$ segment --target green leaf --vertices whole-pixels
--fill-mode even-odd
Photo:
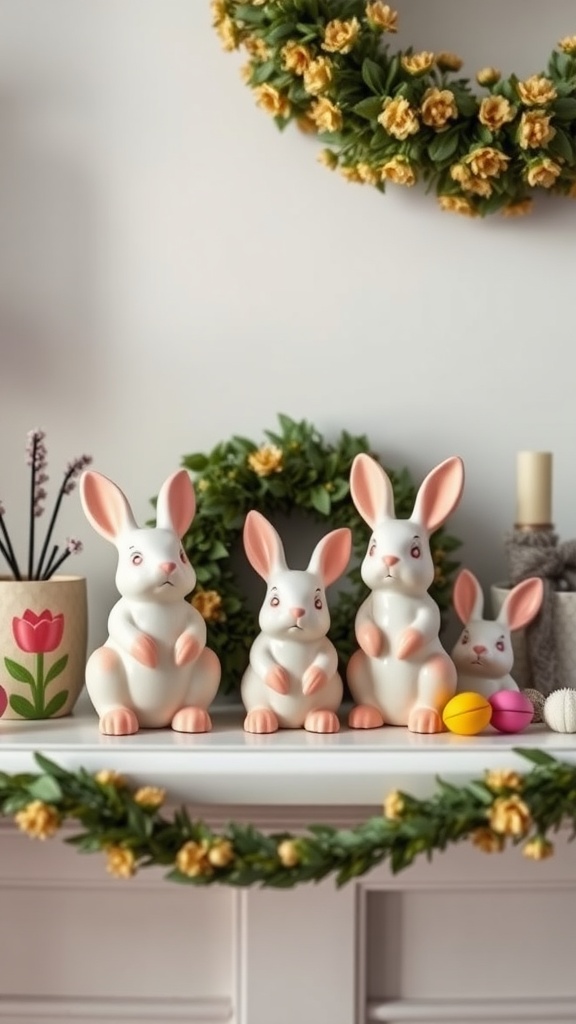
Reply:
[[[66,779],[70,777],[70,773],[41,753],[36,752],[34,755],[34,759],[43,772],[56,778]]]
[[[556,155],[560,157],[566,162],[571,163],[574,159],[574,146],[569,136],[562,129],[557,129],[556,134],[549,144],[548,150],[552,155]]]
[[[440,162],[449,159],[456,151],[458,147],[458,133],[454,131],[452,132],[440,133],[432,140],[428,146],[428,154],[432,160]]]
[[[183,466],[195,472],[203,472],[209,464],[209,459],[205,454],[199,453],[195,453],[184,457],[183,462]]]
[[[32,797],[45,803],[58,803],[62,798],[62,788],[56,779],[50,775],[43,775],[32,781],[27,788],[28,792]]]
[[[10,695],[10,706],[12,710],[22,717],[28,719],[37,719],[37,713],[33,704],[27,699],[17,694]]]
[[[325,516],[329,515],[331,507],[331,501],[329,493],[324,486],[319,485],[319,486],[313,488],[310,494],[310,499],[313,507],[321,514]]]
[[[34,677],[27,668],[7,657],[4,658],[5,667],[11,676],[18,681],[26,683],[29,685],[34,685],[35,681]]]
[[[529,748],[513,748],[513,752],[536,765],[548,767],[559,762],[554,757],[541,750]]]
[[[69,694],[69,690],[63,690],[56,694],[49,702],[44,711],[43,717],[49,718],[57,714],[65,704]]]
[[[371,121],[377,120],[378,115],[382,112],[382,98],[375,96],[364,99],[356,104],[353,109],[356,114]]]
[[[52,665],[45,677],[45,685],[47,685],[64,670],[68,661],[68,654],[65,654]]]
[[[567,97],[555,101],[552,105],[552,110],[556,117],[561,120],[569,120],[576,119],[576,99]]]
[[[362,68],[362,77],[365,83],[371,91],[379,96],[384,96],[386,91],[386,77],[385,70],[377,63],[369,58],[367,58],[363,61]]]

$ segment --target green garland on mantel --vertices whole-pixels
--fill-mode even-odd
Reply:
[[[473,82],[459,74],[463,61],[454,53],[415,52],[413,46],[392,53],[384,39],[398,30],[398,12],[379,0],[212,0],[213,23],[225,50],[244,49],[249,59],[241,71],[257,102],[282,129],[291,122],[316,135],[325,147],[319,157],[329,169],[337,169],[348,181],[374,186],[383,193],[388,185],[413,186],[419,178],[437,193],[442,209],[471,217],[501,212],[508,217],[522,215],[531,211],[533,197],[541,192],[576,197],[576,35],[559,40],[544,71],[521,80],[514,74],[504,77],[494,67],[483,67],[475,76],[484,93],[477,96]]]
[[[132,878],[140,869],[156,866],[166,868],[168,881],[204,886],[214,884],[287,888],[333,876],[338,887],[386,862],[393,873],[402,871],[424,854],[427,858],[466,839],[485,852],[500,852],[510,843],[530,859],[543,860],[554,852],[551,836],[562,826],[571,825],[570,840],[576,835],[576,766],[558,761],[540,750],[515,751],[534,765],[526,775],[513,771],[487,771],[483,778],[458,787],[439,780],[434,795],[424,800],[396,790],[384,799],[383,813],[349,830],[312,824],[299,832],[265,833],[249,824],[230,823],[218,833],[199,820],[192,820],[184,806],[169,815],[161,810],[166,792],[155,786],[132,787],[120,774],[105,770],[92,774],[83,769],[70,772],[40,754],[35,755],[40,773],[0,774],[0,815],[14,818],[19,828],[31,837],[44,840],[55,835],[65,822],[77,822],[83,831],[64,840],[84,853],[104,852],[107,870],[116,878]]]

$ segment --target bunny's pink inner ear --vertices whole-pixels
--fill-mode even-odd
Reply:
[[[316,545],[308,566],[308,571],[320,576],[324,587],[328,587],[343,574],[347,567],[351,556],[352,538],[350,529],[342,528],[331,532]]]
[[[428,474],[419,489],[411,518],[424,526],[430,534],[441,526],[459,503],[464,485],[464,468],[462,460],[458,457],[451,457],[440,464]]]
[[[279,536],[274,528],[262,514],[252,509],[247,515],[243,532],[243,541],[247,557],[250,563],[259,575],[267,581],[272,571],[277,568],[285,569],[286,565],[283,546]]]
[[[463,569],[459,574],[454,585],[453,598],[454,607],[459,618],[465,624],[472,620],[478,620],[482,618],[483,608],[483,594],[477,579],[469,570]]]
[[[373,459],[365,453],[356,456],[352,463],[350,479],[350,489],[353,502],[365,521],[373,528],[386,517],[394,517],[394,496],[391,483],[383,468]]]
[[[157,501],[156,523],[158,527],[173,530],[180,538],[186,533],[194,517],[196,507],[195,492],[189,474],[184,468],[172,474],[164,483],[160,490]]]
[[[125,530],[136,526],[130,506],[123,492],[108,478],[94,471],[85,471],[80,478],[79,491],[81,503],[86,517],[95,530],[112,543]]]
[[[518,584],[510,591],[503,604],[497,620],[507,624],[510,630],[517,630],[527,625],[533,620],[540,610],[544,594],[544,586],[542,578],[532,577]]]

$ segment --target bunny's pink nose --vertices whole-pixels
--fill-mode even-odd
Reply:
[[[399,560],[398,556],[388,555],[383,556],[383,561],[389,568],[395,565]]]
[[[298,607],[293,607],[289,609],[291,614],[296,620],[302,617],[305,613],[305,609]]]
[[[477,654],[479,655],[485,653],[487,649],[486,646],[480,645],[474,645],[473,647],[473,651]]]
[[[166,562],[160,563],[160,567],[168,576],[175,571],[176,567],[176,562]]]

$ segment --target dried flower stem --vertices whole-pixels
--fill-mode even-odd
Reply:
[[[30,456],[31,472],[30,501],[29,532],[28,567],[28,580],[33,579],[34,545],[35,521],[36,472],[36,455],[38,442],[38,438],[35,432],[32,438],[31,457]]]
[[[2,514],[0,514],[0,530],[4,538],[5,543],[0,542],[0,550],[8,565],[17,580],[21,580],[21,573],[18,564]]]
[[[48,575],[43,575],[42,570],[43,564],[51,537],[56,521],[63,497],[67,492],[67,486],[71,477],[75,472],[75,468],[76,464],[72,464],[66,472],[57,497],[52,515],[50,520],[38,563],[36,574],[36,579],[48,578]],[[57,548],[54,548],[51,558],[53,557]],[[48,566],[45,571],[48,573]]]
[[[54,544],[52,550],[52,551],[48,560],[42,576],[38,575],[37,578],[45,579],[49,578],[53,571],[53,567],[55,559],[59,549],[59,545]]]

